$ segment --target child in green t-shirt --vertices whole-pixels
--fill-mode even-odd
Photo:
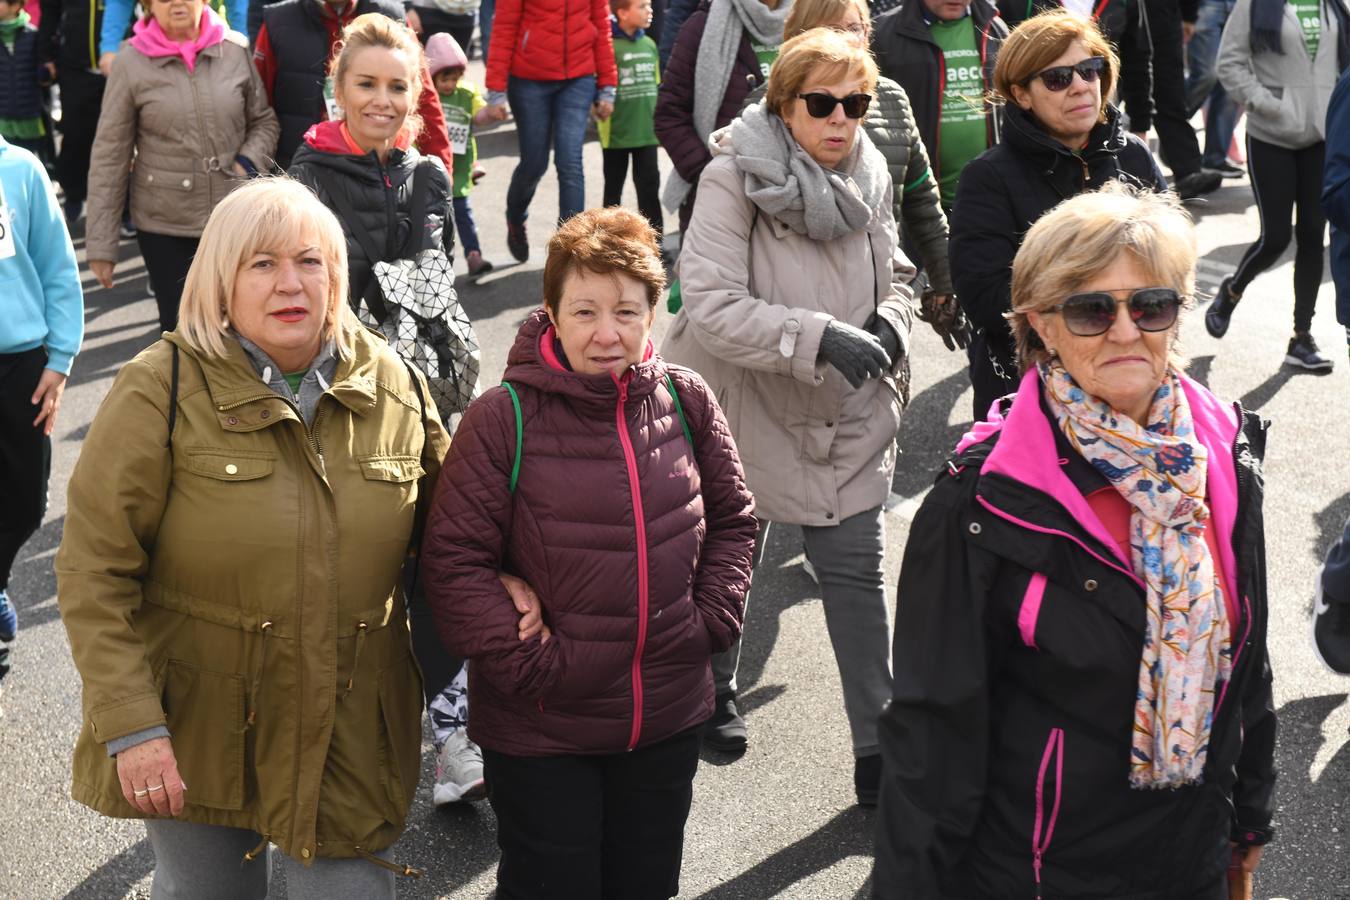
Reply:
[[[652,0],[610,0],[612,32],[618,83],[613,113],[609,119],[596,122],[603,154],[604,206],[620,205],[630,156],[633,162],[633,178],[639,209],[659,235],[663,232],[663,216],[659,198],[658,142],[654,129],[654,115],[660,79],[658,46],[643,30],[652,23]]]
[[[474,183],[473,172],[476,159],[476,142],[473,136],[473,126],[483,126],[501,118],[505,108],[488,107],[479,86],[463,79],[467,65],[467,57],[458,42],[449,33],[441,32],[428,39],[425,50],[429,69],[442,106],[454,159],[452,202],[456,230],[463,247],[470,277],[474,278],[492,270],[493,264],[483,258],[468,195]]]

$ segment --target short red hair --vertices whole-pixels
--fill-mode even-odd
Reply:
[[[631,210],[616,206],[582,211],[564,222],[549,242],[543,273],[543,291],[545,304],[556,317],[567,276],[577,269],[584,269],[599,274],[622,273],[645,284],[649,308],[654,308],[666,283],[657,234],[645,217]]]

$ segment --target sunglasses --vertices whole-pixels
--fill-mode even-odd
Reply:
[[[1075,72],[1086,84],[1096,82],[1106,66],[1106,59],[1101,57],[1092,57],[1071,66],[1059,66],[1048,68],[1024,80],[1021,85],[1026,88],[1034,78],[1040,78],[1048,91],[1057,92],[1067,89],[1071,85]]]
[[[807,110],[811,117],[823,119],[830,116],[836,105],[842,106],[845,115],[851,119],[860,119],[867,113],[872,97],[868,93],[854,93],[840,99],[827,93],[797,93],[796,97],[805,101]]]
[[[1145,332],[1163,332],[1176,322],[1183,297],[1171,288],[1144,288],[1132,292],[1127,300],[1118,300],[1109,292],[1091,292],[1072,295],[1050,310],[1061,315],[1068,330],[1074,335],[1087,337],[1105,334],[1116,322],[1118,305],[1125,304],[1131,319],[1139,330]]]

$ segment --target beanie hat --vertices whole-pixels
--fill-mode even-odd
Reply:
[[[440,32],[429,38],[425,47],[425,52],[430,76],[434,76],[439,72],[448,68],[467,68],[467,57],[463,50],[453,36],[445,32]]]

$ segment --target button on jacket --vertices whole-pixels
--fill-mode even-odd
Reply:
[[[348,857],[385,848],[398,839],[419,775],[422,694],[398,582],[412,532],[422,472],[433,478],[448,441],[429,402],[425,419],[409,373],[381,337],[359,330],[353,358],[341,361],[308,430],[292,404],[262,384],[237,341],[228,340],[225,358],[204,357],[173,332],[123,367],[93,423],[72,478],[64,537],[56,562],[59,603],[83,686],[83,725],[74,754],[73,798],[108,816],[140,816],[125,800],[106,741],[166,724],[187,790],[183,820],[257,830],[294,858]],[[172,342],[181,348],[178,400],[171,447],[167,448]]]

